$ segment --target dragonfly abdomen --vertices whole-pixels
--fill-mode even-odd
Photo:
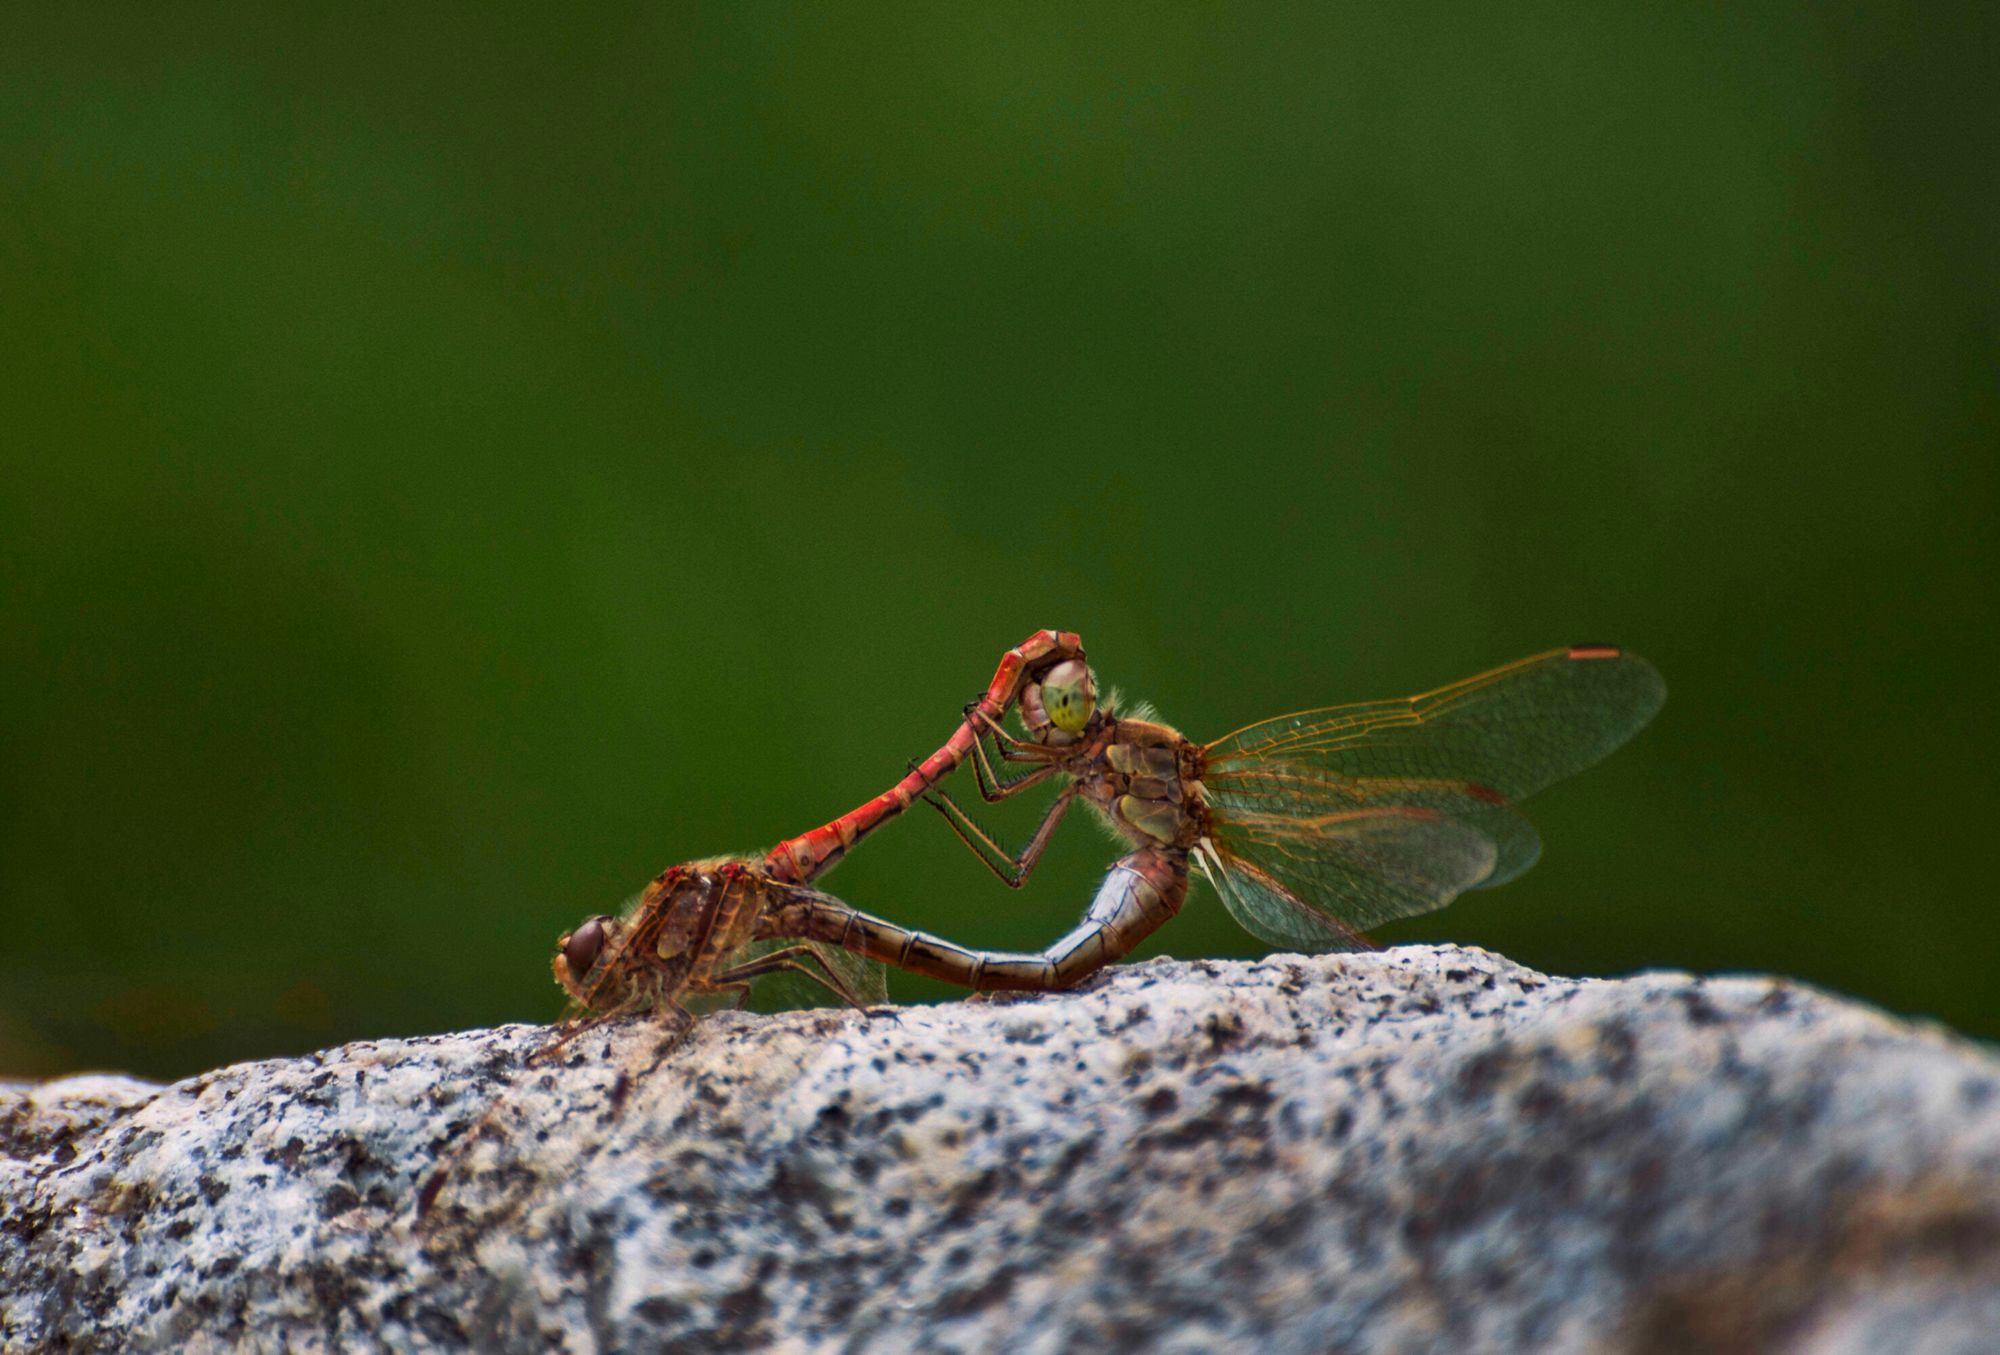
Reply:
[[[820,941],[905,970],[975,989],[1040,991],[1065,988],[1130,952],[1139,942],[1178,912],[1187,895],[1188,853],[1177,848],[1142,848],[1113,864],[1081,924],[1040,953],[975,950],[871,916],[819,891],[790,888],[787,901],[760,920],[758,935]]]

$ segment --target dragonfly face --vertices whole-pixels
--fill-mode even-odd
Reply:
[[[594,967],[603,948],[606,928],[615,921],[608,915],[599,915],[559,939],[559,949],[568,973],[579,978],[586,977]]]
[[[599,915],[560,937],[553,967],[555,977],[574,1002],[585,1008],[619,1005],[629,993],[629,983],[617,982],[610,973],[599,973],[600,962],[620,953],[627,928],[621,920],[607,915]]]
[[[1081,659],[1071,659],[1059,663],[1023,685],[1019,700],[1021,715],[1027,731],[1036,742],[1054,747],[1075,743],[1088,729],[1096,713],[1097,697],[1092,673]]]

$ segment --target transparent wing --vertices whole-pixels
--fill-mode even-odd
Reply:
[[[1657,671],[1644,658],[1606,646],[1579,646],[1542,653],[1415,697],[1322,708],[1280,717],[1240,729],[1205,747],[1208,768],[1222,772],[1311,752],[1329,773],[1441,784],[1461,783],[1517,801],[1604,758],[1644,726],[1664,701],[1665,686]]]
[[[1281,872],[1293,860],[1350,851],[1351,824],[1376,822],[1363,815],[1382,816],[1381,833],[1399,814],[1421,824],[1441,818],[1483,838],[1489,846],[1486,873],[1468,887],[1501,885],[1529,868],[1540,855],[1540,840],[1533,826],[1505,796],[1475,782],[1387,776],[1353,777],[1341,770],[1337,760],[1321,750],[1305,751],[1205,770],[1202,780],[1212,819],[1211,833],[1245,857]],[[1406,830],[1413,849],[1443,830]]]
[[[1441,907],[1464,890],[1501,884],[1526,870],[1539,857],[1539,836],[1511,803],[1598,761],[1642,727],[1664,699],[1664,685],[1650,663],[1608,647],[1576,647],[1538,655],[1418,697],[1302,712],[1250,726],[1205,747],[1202,781],[1213,818],[1204,867],[1240,924],[1273,943],[1326,949],[1365,943],[1360,930]]]
[[[887,970],[883,964],[824,943],[783,938],[751,941],[734,953],[731,965],[745,963],[777,950],[803,946],[812,952],[855,999],[866,1005],[878,1005],[888,1001]],[[794,972],[780,972],[754,980],[754,1005],[765,1011],[803,1007],[844,1005],[840,997],[820,983]],[[811,961],[804,962],[808,969],[814,968]]]
[[[1442,907],[1458,894],[1483,882],[1493,871],[1497,852],[1491,839],[1473,827],[1420,807],[1355,810],[1306,825],[1293,821],[1218,823],[1196,858],[1238,923],[1267,942],[1308,950],[1344,949],[1368,946],[1363,929]]]

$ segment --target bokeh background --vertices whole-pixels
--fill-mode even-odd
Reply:
[[[1042,624],[1082,631],[1099,672],[1199,738],[1299,706],[1409,693],[1556,643],[1609,639],[1652,656],[1671,685],[1663,716],[1615,759],[1532,804],[1547,854],[1529,877],[1384,935],[1475,942],[1550,971],[1775,970],[2000,1036],[1995,695],[1996,156],[1989,20],[1938,6],[1097,6],[1085,11],[754,5],[291,9],[245,4],[15,10],[0,48],[0,1074],[111,1067],[164,1076],[351,1039],[555,1016],[552,938],[680,858],[763,845],[852,807],[941,740],[1005,648]],[[976,943],[1038,947],[1072,921],[1114,848],[1078,820],[1025,894],[1005,891],[926,813],[885,834],[827,880],[848,899]],[[1260,952],[1205,891],[1150,950],[1219,957]]]

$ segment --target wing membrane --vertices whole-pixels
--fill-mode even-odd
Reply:
[[[1322,708],[1280,717],[1243,728],[1205,747],[1209,768],[1223,770],[1308,752],[1320,754],[1320,766],[1349,776],[1473,784],[1515,802],[1602,759],[1636,733],[1662,705],[1666,689],[1658,673],[1645,659],[1609,647],[1579,647],[1548,651],[1415,697]]]
[[[1201,863],[1239,923],[1269,942],[1320,949],[1366,944],[1360,930],[1442,907],[1464,890],[1501,884],[1529,868],[1539,856],[1539,837],[1512,803],[1600,760],[1644,725],[1664,700],[1664,683],[1646,660],[1608,647],[1577,647],[1540,654],[1416,697],[1325,708],[1262,721],[1206,746],[1201,777],[1213,824]]]
[[[887,969],[883,964],[829,944],[781,937],[749,942],[732,956],[732,964],[748,962],[775,950],[803,946],[811,950],[860,1002],[871,1006],[888,1002]],[[754,980],[758,1009],[783,1009],[840,1004],[840,999],[822,984],[795,973],[781,972]]]
[[[1268,942],[1314,951],[1365,947],[1368,943],[1360,930],[1396,918],[1432,911],[1491,874],[1496,856],[1492,842],[1478,831],[1430,811],[1410,808],[1359,811],[1319,825],[1310,839],[1288,833],[1220,835],[1200,849],[1198,860],[1239,924]]]

